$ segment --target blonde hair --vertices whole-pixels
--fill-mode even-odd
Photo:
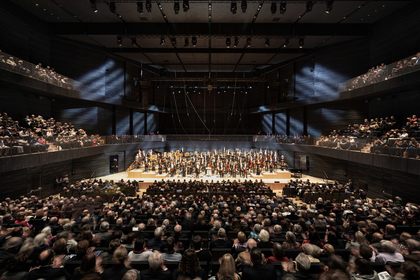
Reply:
[[[220,266],[218,273],[218,277],[219,279],[223,278],[227,276],[233,276],[233,279],[235,279],[235,265],[234,260],[231,254],[227,253],[222,256]]]
[[[243,243],[247,241],[246,236],[244,232],[240,231],[237,236],[240,243]]]
[[[364,235],[361,231],[357,231],[355,234],[355,242],[359,243],[360,244],[364,244],[369,245]]]

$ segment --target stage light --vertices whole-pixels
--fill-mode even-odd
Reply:
[[[159,9],[160,9],[162,12],[163,8],[160,2],[157,3]]]
[[[306,8],[306,13],[310,13],[312,10],[313,6],[313,2],[311,1],[307,1]]]
[[[262,7],[262,4],[259,4],[257,10],[260,11]],[[255,19],[255,16],[254,17]]]
[[[109,4],[109,8],[111,13],[114,14],[116,13],[116,6],[115,2],[110,2]]]
[[[210,2],[208,5],[208,10],[211,11],[212,9],[212,4]]]
[[[174,48],[176,45],[176,37],[174,37],[171,39],[171,43]]]
[[[189,1],[187,0],[183,0],[183,10],[184,12],[188,12],[189,8]]]
[[[161,37],[160,40],[160,45],[162,46],[166,44],[165,38],[163,37]]]
[[[241,4],[241,8],[243,13],[246,13],[247,8],[247,4],[246,0],[243,0]]]
[[[327,1],[326,6],[326,13],[330,13],[332,11],[333,7],[333,2],[335,1]]]
[[[151,0],[146,0],[146,8],[147,12],[149,12],[150,14],[152,7]]]
[[[197,43],[197,39],[196,36],[193,36],[192,39],[192,46],[195,47],[196,47]]]
[[[122,45],[122,37],[121,36],[117,36],[117,43],[120,48]]]
[[[287,10],[286,3],[280,3],[280,14],[284,14]]]
[[[188,47],[189,45],[189,41],[188,37],[185,37],[185,40],[184,47]]]
[[[174,11],[176,15],[179,14],[180,8],[180,6],[179,1],[175,1],[174,4]]]
[[[95,13],[97,13],[98,12],[96,2],[96,0],[90,0],[91,6],[92,11]]]
[[[246,44],[248,48],[251,47],[252,40],[251,37],[248,37],[246,43]]]
[[[287,47],[290,41],[288,38],[287,38],[284,43],[283,46],[285,49]]]
[[[237,3],[236,2],[232,2],[231,5],[231,12],[232,14],[236,14],[237,10]]]
[[[141,16],[143,13],[143,2],[137,2],[137,12],[140,13]]]
[[[266,37],[265,44],[264,43],[265,47],[270,47],[270,40],[271,39],[267,38]]]
[[[229,48],[230,48],[231,42],[231,41],[230,37],[227,37],[226,40],[226,47]]]
[[[299,41],[299,48],[303,48],[304,44],[304,38],[300,38]]]
[[[277,10],[277,6],[275,2],[272,2],[271,7],[271,12],[273,16],[275,15]]]
[[[239,41],[238,37],[235,37],[234,44],[233,46],[236,48],[238,46],[239,42]]]

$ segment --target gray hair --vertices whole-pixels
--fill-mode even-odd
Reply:
[[[260,231],[259,238],[262,242],[268,242],[270,237],[269,233],[264,229],[263,229]]]
[[[37,235],[36,235],[34,239],[34,246],[37,247],[41,246],[45,241],[47,239],[47,235],[45,233],[41,233]]]
[[[255,224],[254,227],[255,232],[258,233],[260,232],[262,228],[261,224]]]
[[[394,253],[396,251],[396,247],[395,247],[394,243],[390,242],[392,241],[386,240],[381,240],[381,242],[380,243],[383,250],[385,249],[386,252]]]
[[[109,223],[105,221],[101,223],[100,226],[100,231],[101,231],[103,232],[108,230],[109,228]]]
[[[140,275],[138,271],[135,269],[131,269],[125,273],[122,279],[123,280],[135,280],[140,279]]]
[[[278,224],[274,226],[274,233],[279,234],[281,233],[282,229],[281,225],[278,225]]]
[[[165,219],[164,221],[163,219],[162,226],[163,224],[166,228],[169,224],[169,219]]]
[[[47,237],[51,237],[52,236],[51,227],[47,226],[48,227],[44,227],[41,232],[42,233],[46,234]]]
[[[296,258],[295,261],[296,261],[298,265],[300,270],[308,271],[310,269],[311,263],[309,259],[304,253],[300,253]]]
[[[138,226],[138,230],[141,231],[145,230],[145,224],[144,223],[140,223]]]
[[[221,228],[217,231],[219,232],[216,234],[220,237],[224,237],[222,238],[226,237],[226,233],[225,229]]]
[[[159,227],[155,229],[154,234],[154,235],[156,239],[161,238],[163,230],[163,228],[161,227]]]
[[[154,251],[149,257],[148,259],[149,265],[152,270],[156,270],[162,265],[163,261],[164,261],[163,256],[159,251]]]
[[[34,242],[33,238],[27,238],[23,243],[20,249],[19,253],[23,253],[29,256],[30,255],[33,253],[34,249]]]
[[[416,241],[418,240],[413,239],[409,238],[411,239],[407,239],[406,242],[407,246],[408,246],[412,247],[415,251],[419,251],[420,249],[420,242]]]
[[[221,227],[221,222],[217,220],[216,220],[213,225],[215,229],[220,229]]]

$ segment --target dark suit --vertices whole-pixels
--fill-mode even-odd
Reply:
[[[277,279],[277,275],[276,270],[274,266],[270,264],[266,265],[260,264],[259,265],[255,265],[251,267],[247,265],[243,265],[242,269],[243,273],[242,276],[242,280],[251,280],[258,279],[271,280],[275,280]]]
[[[231,247],[231,243],[229,241],[221,239],[219,239],[211,241],[210,245],[210,249],[215,248],[229,248]]]
[[[63,268],[53,268],[49,266],[44,266],[37,269],[35,269],[30,272],[29,271],[28,277],[27,275],[28,280],[36,280],[38,279],[53,280],[60,277],[64,277],[68,280],[72,279],[71,278],[71,275]]]
[[[140,279],[145,280],[171,280],[172,278],[171,272],[169,270],[158,272],[160,273],[153,274],[147,269],[140,271]]]
[[[118,280],[122,279],[125,274],[128,270],[131,270],[128,268],[124,266],[126,265],[115,265],[105,270],[103,274],[101,274],[101,278],[103,279],[110,280]]]

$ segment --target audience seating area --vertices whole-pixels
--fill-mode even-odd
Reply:
[[[92,270],[104,277],[116,269],[133,269],[144,272],[150,270],[154,258],[162,258],[169,271],[175,273],[189,262],[189,254],[196,255],[206,277],[215,276],[226,263],[218,261],[232,255],[237,272],[247,273],[247,258],[260,254],[264,256],[262,265],[277,271],[276,280],[287,274],[298,276],[302,273],[308,273],[313,279],[327,277],[331,273],[324,269],[325,265],[333,267],[340,263],[344,264],[342,280],[358,273],[351,268],[359,263],[358,258],[366,259],[368,265],[378,273],[406,273],[419,275],[420,269],[413,261],[420,246],[420,217],[417,203],[405,203],[398,197],[394,200],[366,199],[366,194],[361,190],[354,191],[351,181],[344,185],[335,182],[327,185],[292,179],[281,196],[274,196],[263,182],[221,182],[213,185],[196,181],[189,183],[163,181],[152,183],[147,192],[140,196],[120,196],[112,205],[98,196],[88,197],[83,191],[100,186],[136,187],[136,182],[103,182],[99,180],[86,180],[70,185],[74,195],[78,189],[80,197],[51,197],[40,199],[34,196],[1,201],[0,273],[6,276],[17,272],[16,268],[19,264],[19,273],[28,274],[28,279],[35,273],[29,269],[43,263],[44,252],[54,252],[57,260],[48,264],[64,275],[75,277],[82,264],[89,256],[103,260],[93,265]],[[287,268],[292,259],[296,261],[299,271]],[[134,259],[147,252],[151,255],[141,261]],[[172,184],[176,187],[174,192],[165,190]],[[129,261],[121,264],[115,263],[119,259]],[[301,203],[291,197],[304,198]],[[411,265],[416,269],[408,271],[407,265]],[[232,193],[232,187],[241,190]],[[386,261],[388,255],[394,256]],[[178,260],[171,259],[178,256]]]

